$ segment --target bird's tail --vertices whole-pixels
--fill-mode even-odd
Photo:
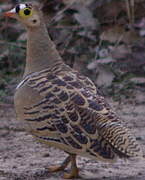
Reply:
[[[104,119],[105,122],[101,121],[99,124],[99,133],[106,141],[107,142],[112,146],[115,153],[121,157],[141,157],[143,156],[142,151],[140,146],[136,140],[136,138],[131,134],[129,130],[120,123],[117,121],[111,122],[113,121],[107,121],[107,123]]]

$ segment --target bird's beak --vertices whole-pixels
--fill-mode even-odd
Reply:
[[[9,17],[14,17],[15,13],[14,13],[10,11],[7,12],[6,13],[5,11],[4,16]]]
[[[13,9],[4,13],[4,16],[8,17],[15,18],[16,14],[15,9]]]

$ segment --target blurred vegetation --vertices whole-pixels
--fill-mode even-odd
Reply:
[[[54,41],[59,51],[65,62],[85,75],[90,77],[98,87],[102,89],[104,95],[111,96],[117,101],[133,99],[136,92],[144,92],[145,88],[145,6],[145,1],[143,0],[93,0],[39,0],[40,4],[44,13],[45,20],[47,24],[49,34]],[[15,0],[4,1],[0,0],[0,47],[0,101],[9,101],[9,97],[13,94],[16,85],[22,75],[25,61],[26,41],[26,33],[23,27],[19,23],[14,20],[4,18],[2,15],[3,12],[11,8],[18,2]],[[19,1],[20,2],[26,2],[24,1]]]

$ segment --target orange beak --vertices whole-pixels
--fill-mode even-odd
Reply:
[[[5,11],[4,16],[9,17],[14,17],[15,13],[13,12],[9,11],[7,12],[6,13]]]

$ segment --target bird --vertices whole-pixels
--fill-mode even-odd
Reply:
[[[22,123],[28,132],[38,141],[47,145],[61,150],[68,154],[68,157],[59,165],[55,165],[48,167],[48,172],[64,171],[69,164],[71,164],[69,173],[64,173],[64,178],[69,179],[75,178],[79,176],[79,170],[77,166],[76,159],[77,155],[87,157],[97,161],[111,162],[115,162],[118,157],[124,158],[137,157],[142,157],[142,150],[134,135],[131,132],[124,124],[120,117],[114,112],[106,100],[100,93],[96,85],[87,77],[65,64],[62,58],[57,50],[55,45],[49,36],[40,5],[35,3],[21,3],[23,4],[18,4],[12,9],[6,12],[5,11],[5,16],[14,18],[24,25],[27,31],[27,40],[26,63],[23,77],[16,89],[14,97],[14,103],[17,117]]]

